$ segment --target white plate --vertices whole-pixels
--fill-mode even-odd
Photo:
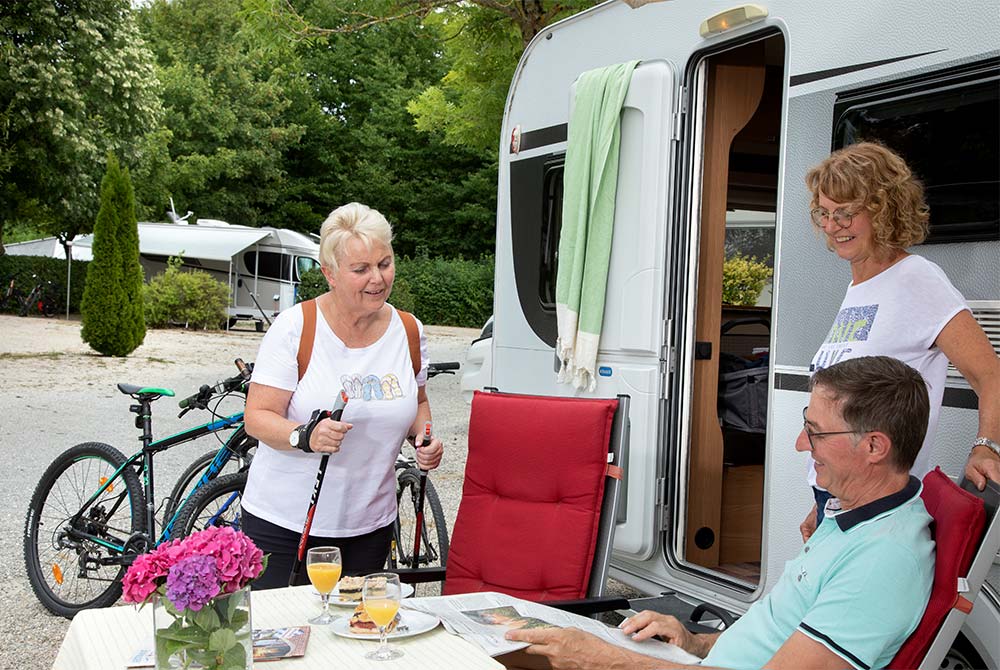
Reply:
[[[396,630],[388,634],[386,639],[404,638],[424,633],[433,630],[440,622],[438,617],[418,611],[400,609],[400,622]],[[362,634],[351,632],[349,628],[349,617],[345,616],[335,620],[331,625],[332,632],[338,636],[355,639],[379,641],[378,633],[370,634]]]
[[[335,587],[330,595],[330,605],[335,606],[355,608],[361,601],[341,601],[339,598],[339,587]],[[415,589],[412,585],[405,583],[400,584],[401,598],[407,598],[413,595]],[[320,597],[319,593],[314,590],[314,594],[318,597]]]

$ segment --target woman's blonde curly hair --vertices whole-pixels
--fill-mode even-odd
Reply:
[[[836,151],[807,173],[805,181],[812,194],[810,208],[817,208],[819,194],[839,203],[853,203],[866,209],[871,217],[875,242],[880,247],[888,249],[903,249],[923,242],[928,234],[929,209],[926,204],[923,186],[900,156],[884,146],[873,142],[861,142]]]

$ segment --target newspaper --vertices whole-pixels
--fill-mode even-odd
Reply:
[[[513,629],[556,627],[575,627],[592,634],[605,641],[641,654],[680,664],[697,664],[700,659],[675,645],[656,640],[634,641],[620,630],[586,617],[496,592],[486,592],[447,596],[404,599],[401,607],[427,613],[439,617],[445,629],[478,646],[492,657],[525,648],[529,644],[505,639],[504,634]]]

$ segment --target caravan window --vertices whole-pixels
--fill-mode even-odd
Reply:
[[[555,310],[555,291],[558,266],[558,251],[562,220],[564,163],[560,161],[546,166],[543,179],[543,195],[541,257],[539,296],[544,309]]]
[[[1000,59],[840,95],[835,108],[834,149],[863,140],[880,141],[901,154],[924,183],[931,214],[929,243],[1000,240],[1000,109]]]
[[[551,346],[555,345],[557,334],[555,311],[555,287],[558,264],[558,250],[562,221],[563,176],[565,158],[563,153],[552,153],[511,161],[510,169],[511,242],[513,247],[514,276],[518,301],[528,324],[536,335]]]
[[[320,264],[317,260],[310,257],[297,256],[296,259],[296,280],[301,281],[302,275],[312,269],[320,267]]]
[[[292,255],[264,251],[260,252],[258,262],[258,252],[250,251],[245,253],[243,257],[246,272],[253,276],[257,271],[261,278],[287,280],[291,277]]]

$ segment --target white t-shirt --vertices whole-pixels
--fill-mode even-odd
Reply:
[[[909,255],[884,271],[864,282],[850,285],[827,337],[812,360],[809,371],[814,372],[844,360],[865,356],[884,355],[900,360],[917,370],[927,382],[930,405],[929,422],[924,442],[910,473],[921,479],[931,468],[931,445],[936,431],[946,379],[948,359],[934,343],[942,330],[959,312],[968,309],[963,297],[954,287],[940,267],[920,256]],[[810,457],[808,480],[810,485],[816,486],[815,464]]]
[[[338,452],[330,457],[310,534],[329,537],[353,537],[384,527],[394,520],[396,513],[394,464],[402,442],[416,418],[418,385],[426,384],[427,350],[421,322],[417,321],[420,334],[421,370],[415,379],[404,325],[394,307],[388,329],[378,341],[364,348],[348,348],[334,333],[318,310],[312,357],[302,381],[298,381],[297,353],[303,322],[302,307],[296,306],[281,313],[265,334],[254,365],[252,382],[293,391],[286,417],[300,424],[307,422],[315,409],[331,409],[342,387],[350,397],[341,420],[353,424]],[[315,482],[321,455],[294,450],[277,450],[261,442],[250,468],[241,506],[252,514],[284,528],[301,532]]]

